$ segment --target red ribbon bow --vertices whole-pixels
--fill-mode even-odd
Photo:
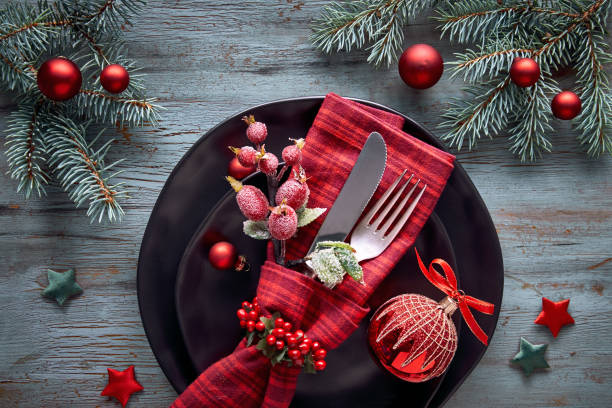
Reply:
[[[428,268],[426,268],[415,247],[416,254],[420,269],[425,276],[431,283],[450,297],[455,300],[464,319],[470,329],[477,338],[484,344],[488,345],[488,337],[476,321],[470,309],[470,307],[483,313],[490,315],[494,313],[494,304],[486,302],[464,294],[463,291],[459,290],[457,284],[457,280],[453,270],[447,262],[439,258],[432,260]],[[446,276],[442,276],[434,267],[436,265],[441,266]]]

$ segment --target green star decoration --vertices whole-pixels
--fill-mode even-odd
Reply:
[[[544,344],[535,345],[526,340],[525,338],[521,337],[520,344],[520,350],[511,361],[514,364],[520,365],[524,372],[528,377],[536,368],[550,368],[544,357],[544,354],[548,345]]]
[[[83,292],[82,288],[76,283],[75,276],[75,270],[71,269],[63,273],[54,271],[48,268],[48,277],[49,285],[43,290],[42,295],[47,297],[54,298],[61,307],[67,298],[79,294]]]

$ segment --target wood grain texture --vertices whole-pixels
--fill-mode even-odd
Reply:
[[[51,187],[47,198],[27,201],[15,191],[16,183],[8,178],[6,158],[0,158],[0,305],[0,406],[119,406],[99,395],[106,382],[106,367],[123,369],[132,363],[145,390],[133,396],[129,406],[167,406],[176,397],[150,350],[139,316],[135,278],[140,241],[152,207],[169,173],[188,148],[209,128],[233,113],[270,100],[335,92],[342,95],[368,99],[398,109],[433,130],[450,97],[461,96],[460,83],[449,81],[447,73],[433,89],[413,92],[402,83],[395,70],[376,70],[364,63],[363,52],[323,57],[308,43],[309,25],[325,1],[286,0],[226,2],[172,0],[150,0],[145,14],[126,32],[130,54],[144,65],[150,94],[158,96],[165,109],[160,127],[119,133],[109,158],[125,157],[123,179],[134,193],[125,204],[127,215],[122,225],[91,225],[82,210],[75,210],[63,192]],[[554,121],[554,151],[535,164],[522,164],[508,152],[505,137],[482,141],[475,151],[457,154],[489,207],[502,243],[506,277],[505,293],[498,328],[484,359],[447,405],[496,407],[605,406],[612,402],[611,292],[612,288],[612,159],[589,160],[584,156],[568,124]],[[75,267],[84,294],[67,302],[63,308],[39,295],[46,282],[46,267],[61,269]],[[508,362],[518,349],[520,335],[536,343],[550,343],[547,355],[551,370],[526,378]],[[556,300],[571,298],[570,311],[577,325],[564,328],[555,340],[545,327],[532,324],[540,309],[541,295]],[[423,17],[408,28],[406,43],[427,42],[439,49],[447,62],[460,48],[440,39],[434,24]],[[5,128],[7,115],[14,107],[10,95],[2,95],[0,102],[0,130]]]

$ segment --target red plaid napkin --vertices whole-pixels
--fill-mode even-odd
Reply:
[[[401,131],[404,121],[402,117],[350,101],[330,93],[325,99],[307,136],[303,154],[303,165],[309,177],[310,198],[309,207],[331,207],[349,174],[369,134],[376,130],[385,140],[388,150],[387,167],[373,202],[388,188],[404,169],[414,174],[428,186],[409,222],[383,254],[376,258],[362,263],[366,285],[361,285],[348,277],[332,291],[301,274],[268,261],[262,266],[257,295],[261,308],[268,313],[278,312],[296,328],[300,328],[330,351],[338,346],[356,329],[368,310],[364,305],[369,297],[413,243],[435,206],[453,169],[454,156],[439,150]],[[300,369],[280,365],[272,367],[268,359],[253,346],[246,348],[244,339],[232,354],[214,364],[201,374],[174,403],[173,407],[288,407],[293,397]],[[305,255],[321,224],[321,219],[299,230],[297,237],[288,243],[288,257],[299,258]]]

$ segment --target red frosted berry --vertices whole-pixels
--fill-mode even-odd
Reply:
[[[282,340],[277,340],[275,344],[275,348],[278,350],[282,350],[284,348],[285,344],[286,343]]]
[[[245,167],[253,167],[256,163],[257,150],[250,146],[243,146],[245,147],[238,148],[230,147],[230,150],[235,153],[238,160],[241,165]]]
[[[282,157],[286,164],[290,166],[299,165],[302,159],[302,153],[300,148],[296,145],[291,145],[285,147],[282,152]]]
[[[250,116],[245,116],[241,119],[246,122],[248,126],[246,133],[247,137],[252,143],[257,144],[261,144],[266,139],[267,135],[267,128],[265,124],[261,122],[256,122],[253,115],[248,115]]]
[[[319,360],[314,362],[315,370],[320,371],[324,370],[326,367],[326,362],[323,360]]]
[[[270,334],[271,335],[268,335],[266,339],[266,343],[271,346],[275,344],[276,342],[276,337]]]
[[[299,339],[303,337],[304,337],[305,333],[301,330],[299,330],[299,329],[295,331],[294,334],[295,335],[297,339]]]
[[[272,332],[270,333],[279,338],[284,337],[285,333],[283,329],[281,328],[276,328],[272,330]]]
[[[243,309],[239,309],[237,312],[237,317],[241,320],[245,320],[247,317],[247,312]]]
[[[308,199],[310,192],[309,188],[305,180],[301,181],[296,179],[290,179],[286,181],[278,188],[275,199],[277,204],[278,205],[284,201],[288,205],[294,209],[297,209],[304,205]]]
[[[248,312],[248,320],[254,321],[258,319],[259,315],[258,317],[257,311],[256,313],[255,310],[250,310],[252,311]]]
[[[252,301],[253,306],[254,305],[257,305],[258,303],[258,298],[256,297],[254,297]]]
[[[255,327],[257,331],[261,331],[260,332],[265,330],[265,324],[261,321],[260,321],[256,323]]]
[[[265,219],[268,213],[268,202],[266,197],[262,191],[255,187],[250,185],[244,185],[239,181],[230,176],[226,177],[226,178],[237,193],[236,196],[236,200],[240,209],[244,216],[251,220],[257,221]]]
[[[283,328],[284,322],[285,324],[284,319],[280,318],[276,318],[274,323],[274,327],[279,328]]]
[[[326,358],[327,353],[325,349],[320,348],[320,349],[317,350],[313,352],[313,358],[316,360],[322,360]]]
[[[241,305],[244,310],[247,311],[245,310],[250,310],[252,306],[251,305],[248,301],[243,301]]]
[[[299,367],[303,366],[304,362],[304,359],[302,358],[298,359],[297,359],[293,361],[294,365]]]
[[[292,328],[292,324],[289,322],[284,322],[283,327],[283,328],[285,331],[286,332],[290,332]]]
[[[256,323],[253,321],[250,320],[246,322],[246,327],[249,332],[251,332],[255,330]]]
[[[314,341],[311,346],[312,350],[315,351],[321,348],[321,346],[319,342],[318,341]]]
[[[296,360],[301,358],[301,354],[299,350],[295,350],[295,349],[293,350],[289,350],[287,354],[291,360]]]
[[[294,209],[284,203],[278,206],[273,208],[268,219],[268,229],[273,238],[280,240],[286,240],[292,237],[297,230],[297,215]]]
[[[245,328],[246,326],[246,320],[240,320],[240,326],[241,328]]]
[[[286,339],[289,347],[291,347],[296,346],[298,341],[297,337],[293,334],[292,334]]]
[[[279,163],[278,158],[274,154],[267,152],[259,160],[259,170],[264,173],[268,175],[275,175],[277,171]]]

